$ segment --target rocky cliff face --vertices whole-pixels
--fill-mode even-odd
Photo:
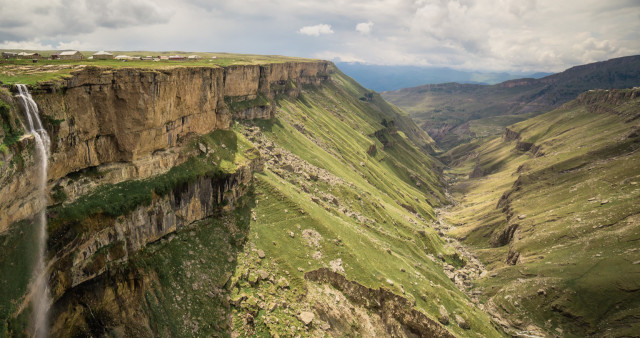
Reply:
[[[270,118],[274,114],[269,102],[276,94],[297,95],[296,89],[305,84],[319,84],[328,79],[328,61],[312,62],[288,62],[276,64],[221,67],[177,67],[165,69],[140,69],[126,68],[116,69],[88,67],[74,73],[66,81],[46,84],[32,89],[52,139],[51,154],[48,174],[51,188],[70,173],[93,167],[111,166],[118,174],[112,174],[110,183],[133,179],[140,179],[165,171],[185,159],[165,153],[169,149],[180,146],[189,135],[203,134],[220,129],[228,129],[232,119]],[[21,201],[20,210],[35,210],[30,194],[29,183],[15,176],[0,186],[0,208],[5,211],[15,207],[17,201]],[[28,216],[29,212],[15,212],[0,218],[0,233],[13,223]],[[86,192],[87,188],[76,187],[67,194]],[[256,100],[260,94],[265,100]]]
[[[154,70],[130,69],[105,70],[101,68],[88,67],[74,75],[61,90],[36,96],[43,114],[62,120],[53,145],[53,157],[49,175],[53,179],[62,177],[65,173],[104,163],[135,160],[156,151],[173,147],[190,133],[203,134],[218,129],[228,129],[232,115],[224,101],[225,97],[235,97],[238,101],[255,99],[259,92],[272,97],[271,87],[281,81],[290,81],[299,85],[310,83],[317,84],[327,79],[327,62],[308,62],[260,66],[252,65],[222,68],[202,67],[181,67],[158,71]]]
[[[239,199],[251,189],[253,173],[261,170],[263,160],[251,148],[240,149],[231,130],[222,135],[233,139],[213,150],[208,144],[189,142],[217,131],[229,129],[234,119],[267,119],[275,116],[275,95],[297,96],[303,85],[318,85],[329,80],[329,63],[320,61],[225,67],[178,67],[166,69],[115,69],[87,67],[60,82],[44,84],[30,89],[40,109],[40,114],[52,140],[48,177],[50,238],[48,246],[52,296],[56,302],[80,285],[100,277],[110,268],[128,260],[147,245],[196,222],[236,207]],[[26,135],[1,158],[18,164],[0,166],[0,232],[22,232],[13,224],[31,217],[40,207],[33,171],[33,139]],[[165,182],[162,194],[152,188],[146,197],[132,201],[125,191],[97,204],[107,207],[115,202],[130,205],[116,214],[97,209],[74,209],[88,199],[98,200],[106,187],[133,182],[132,189],[167,176],[170,170],[181,165],[184,172]],[[194,168],[184,167],[188,160],[210,169],[191,172]],[[18,314],[28,305],[28,296],[19,301]],[[19,105],[8,100],[16,116],[21,116]],[[66,210],[82,214],[64,219]],[[231,153],[226,157],[219,157],[225,151]]]
[[[69,246],[57,255],[53,286],[54,297],[59,297],[68,289],[102,274],[110,263],[126,260],[146,245],[195,222],[211,216],[223,209],[234,208],[239,198],[246,194],[251,185],[253,172],[262,171],[262,160],[258,158],[241,167],[234,173],[220,177],[201,176],[194,182],[177,186],[169,194],[154,199],[150,205],[141,205],[132,212],[121,217],[102,220],[102,231],[86,233],[73,241],[73,245]]]
[[[397,295],[385,288],[373,289],[364,286],[356,282],[348,280],[342,275],[327,268],[322,268],[305,273],[305,279],[319,283],[329,284],[344,294],[354,303],[362,305],[369,311],[380,314],[387,335],[398,337],[455,337],[450,332],[421,312],[413,309],[411,302],[405,298]],[[318,312],[329,322],[334,326],[349,325],[341,323],[343,319],[325,308],[329,302],[316,305]]]

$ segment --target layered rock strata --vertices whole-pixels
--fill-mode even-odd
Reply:
[[[258,158],[240,167],[233,173],[219,177],[201,176],[194,182],[175,187],[168,195],[155,197],[150,205],[141,205],[131,212],[117,218],[102,219],[102,230],[84,234],[74,240],[70,246],[56,257],[56,266],[54,278],[54,295],[61,295],[65,290],[102,274],[112,262],[125,261],[144,246],[195,222],[214,215],[224,209],[233,209],[238,199],[247,193],[251,186],[253,173],[262,170],[263,164],[262,159]]]
[[[48,176],[52,187],[68,174],[92,167],[115,169],[121,173],[114,181],[143,178],[160,173],[181,162],[179,158],[165,153],[178,146],[190,135],[205,134],[218,129],[228,129],[233,119],[271,118],[274,114],[273,98],[278,94],[297,95],[302,85],[317,85],[329,79],[330,63],[323,61],[302,61],[257,65],[241,65],[225,67],[176,67],[160,69],[86,67],[73,73],[65,80],[40,85],[31,89],[52,139],[51,154]],[[19,210],[37,210],[29,195],[32,191],[20,173],[14,173],[0,188],[0,210],[16,210],[16,201],[22,201]],[[0,216],[0,232],[5,231],[10,224],[28,217],[30,213],[16,212]],[[87,193],[90,188],[74,187],[69,194]],[[164,153],[157,161],[155,155]]]

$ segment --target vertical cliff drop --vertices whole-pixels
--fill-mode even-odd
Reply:
[[[27,122],[28,131],[34,138],[35,142],[39,197],[42,206],[35,216],[35,220],[38,224],[36,263],[33,270],[30,292],[33,309],[31,321],[31,332],[34,337],[48,337],[48,311],[51,303],[49,294],[45,260],[46,247],[46,228],[47,224],[46,215],[46,197],[45,192],[47,180],[47,173],[50,139],[40,120],[38,108],[26,86],[22,84],[16,84],[19,92],[18,97],[23,106]]]

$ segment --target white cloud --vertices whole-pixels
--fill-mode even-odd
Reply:
[[[370,33],[374,24],[373,22],[369,21],[368,22],[364,22],[360,23],[357,24],[355,29],[360,33],[365,35]]]
[[[36,50],[52,50],[55,48],[49,44],[43,44],[39,39],[34,39],[27,41],[5,41],[0,44],[0,49],[15,49]]]
[[[317,53],[314,57],[321,59],[329,60],[339,62],[352,62],[365,63],[367,61],[354,55],[349,53],[344,53],[329,51],[325,51]]]
[[[376,64],[401,64],[445,66],[461,69],[504,71],[559,71],[575,65],[640,53],[640,2],[636,0],[379,0],[269,0],[238,0],[232,1],[186,0],[179,3],[172,0],[138,0],[134,1],[118,0],[96,2],[89,0],[0,0],[0,46],[5,48],[56,49],[61,47],[114,50],[166,50],[211,51],[286,55],[308,57],[336,57]],[[326,34],[332,34],[330,39],[308,39]]]
[[[317,24],[319,25],[309,26],[305,26],[299,29],[298,33],[305,35],[314,36],[318,36],[322,34],[333,34],[334,32],[331,27],[331,25],[325,24]]]

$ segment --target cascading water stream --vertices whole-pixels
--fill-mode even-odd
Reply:
[[[46,196],[47,172],[50,142],[50,139],[40,120],[38,108],[26,86],[22,84],[16,84],[19,92],[17,96],[22,103],[28,124],[28,131],[35,139],[36,158],[38,171],[38,190],[40,206],[40,210],[36,215],[35,220],[38,224],[36,262],[33,271],[30,293],[33,310],[31,321],[31,332],[34,337],[48,337],[48,314],[51,303],[48,286],[48,276],[45,262],[46,252],[46,240],[47,236],[46,231],[47,224],[46,213]]]

